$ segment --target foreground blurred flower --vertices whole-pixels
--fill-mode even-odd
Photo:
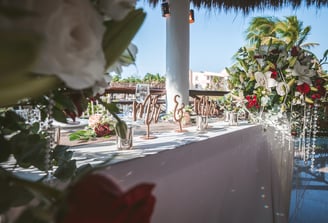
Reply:
[[[151,215],[153,211],[155,203],[155,198],[151,193],[155,185],[148,183],[140,184],[125,192],[109,177],[98,174],[89,174],[74,184],[68,189],[67,200],[67,211],[63,216],[59,215],[58,219],[60,223],[110,223],[149,223]]]
[[[22,98],[37,97],[59,87],[66,87],[76,90],[93,89],[95,94],[107,87],[106,72],[119,58],[126,49],[143,22],[146,14],[140,9],[134,9],[134,2],[122,0],[110,1],[109,7],[115,8],[104,15],[100,13],[100,1],[82,0],[3,0],[0,4],[0,30],[1,46],[0,58],[3,62],[0,66],[1,71],[5,74],[0,77],[0,106],[12,105]],[[126,65],[132,61],[125,61]],[[117,17],[118,13],[122,16]],[[113,19],[122,19],[118,21]]]
[[[102,99],[97,91],[109,85],[105,79],[107,69],[117,62],[128,47],[144,20],[145,14],[142,9],[135,9],[131,3],[129,10],[118,8],[114,4],[125,4],[126,0],[109,1],[115,9],[115,15],[106,14],[106,19],[99,7],[99,0],[0,0],[0,108],[0,147],[3,152],[0,157],[0,162],[6,162],[12,157],[17,160],[15,167],[26,168],[34,167],[41,171],[45,171],[51,179],[56,178],[56,184],[74,182],[75,177],[80,177],[80,181],[64,189],[57,189],[55,185],[49,185],[48,177],[32,181],[20,178],[13,174],[13,169],[7,170],[0,163],[0,215],[6,215],[8,210],[17,206],[25,210],[17,215],[15,222],[56,222],[54,216],[68,205],[68,216],[61,212],[59,220],[71,222],[97,222],[97,216],[102,217],[99,222],[148,222],[155,199],[149,194],[154,185],[140,185],[125,193],[117,187],[118,192],[111,197],[110,180],[96,178],[81,178],[81,172],[102,168],[108,165],[108,161],[97,167],[88,164],[78,167],[68,146],[54,145],[51,136],[53,119],[65,123],[69,115],[73,120],[85,111],[91,98],[101,103]],[[41,112],[34,125],[25,124],[33,117],[22,118],[14,112],[17,107],[23,107],[27,112],[37,110]],[[119,111],[115,104],[108,104],[105,109],[113,115],[118,122],[125,123],[115,114]],[[83,211],[78,213],[74,212],[75,208],[91,204],[91,215]],[[80,192],[89,186],[93,189],[89,191],[100,192],[96,200],[92,200],[93,194]],[[106,134],[111,130],[104,125],[97,128],[99,134]],[[135,58],[124,56],[124,64],[133,63]],[[99,204],[104,204],[110,216],[105,217]],[[74,213],[91,218],[75,221]],[[86,203],[74,205],[75,194],[79,194],[78,198]],[[122,12],[121,21],[113,20]],[[135,217],[138,221],[133,221],[130,216]],[[103,215],[96,213],[97,209]],[[101,195],[104,199],[100,200]]]
[[[7,29],[17,29],[34,31],[42,36],[43,41],[40,47],[40,51],[39,56],[33,69],[35,73],[47,75],[57,75],[69,87],[75,89],[83,89],[92,86],[97,82],[103,81],[105,65],[105,58],[101,47],[102,37],[105,31],[105,28],[102,23],[102,18],[92,5],[89,0],[30,0],[23,0],[19,1],[8,1],[7,6],[15,6],[16,9],[27,10],[31,13],[37,15],[9,21]]]

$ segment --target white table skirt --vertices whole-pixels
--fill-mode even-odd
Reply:
[[[176,138],[168,133],[148,144],[137,142],[135,152],[141,149],[139,158],[116,163],[101,171],[116,178],[120,185],[125,189],[142,182],[151,182],[156,184],[154,192],[157,200],[152,218],[152,223],[203,223],[233,223],[250,222],[255,223],[288,222],[288,212],[292,177],[293,155],[293,150],[290,143],[273,138],[276,134],[272,131],[263,131],[262,126],[244,126],[221,128],[220,123],[214,125],[212,130],[202,134],[193,132],[185,134],[185,138],[174,133]],[[154,152],[150,157],[146,155]],[[170,139],[167,143],[161,142]]]

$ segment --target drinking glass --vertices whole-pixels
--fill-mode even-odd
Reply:
[[[150,84],[137,84],[136,86],[136,90],[135,95],[137,104],[138,103],[143,103],[145,99],[150,92],[149,85]]]

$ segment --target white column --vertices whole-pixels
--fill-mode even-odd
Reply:
[[[167,113],[174,111],[174,103],[173,99],[176,94],[180,95],[181,102],[185,103],[185,105],[188,105],[189,99],[189,10],[190,4],[189,0],[169,0],[170,10],[170,17],[167,18],[166,29],[166,82],[167,104]]]

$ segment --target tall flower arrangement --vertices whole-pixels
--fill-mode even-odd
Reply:
[[[282,24],[287,23],[291,18],[297,19],[291,16],[287,21],[275,20],[272,21],[268,18],[255,18],[252,25],[257,24],[257,30],[249,29],[248,37],[250,40],[250,46],[240,48],[235,57],[237,63],[226,69],[230,75],[229,80],[230,87],[237,90],[239,96],[243,97],[244,106],[251,114],[258,115],[263,111],[281,113],[289,113],[294,110],[300,105],[312,105],[326,97],[327,75],[322,69],[319,59],[312,53],[305,48],[299,42],[290,40],[290,36],[286,37],[286,33],[281,30]],[[275,24],[269,34],[264,32],[263,24],[263,20],[270,24]],[[260,19],[262,23],[258,25]],[[261,31],[261,24],[263,29]]]
[[[230,88],[235,90],[231,91],[239,101],[243,101],[243,108],[249,113],[251,118],[265,126],[270,125],[275,128],[277,133],[281,134],[280,138],[283,142],[285,137],[292,135],[297,136],[298,144],[295,142],[296,147],[302,148],[304,155],[304,160],[310,160],[312,169],[315,165],[316,143],[316,139],[318,132],[318,123],[317,123],[321,101],[327,101],[328,75],[322,68],[322,64],[326,64],[328,49],[324,54],[321,60],[308,49],[312,46],[319,45],[315,43],[303,43],[312,28],[309,26],[303,28],[303,23],[297,20],[296,16],[291,16],[281,20],[274,18],[258,17],[253,19],[247,31],[247,38],[250,44],[239,49],[235,56],[236,63],[226,69],[230,76],[229,81]]]
[[[121,134],[125,133],[126,124],[116,116],[117,109],[115,105],[106,103],[100,100],[100,96],[109,83],[108,70],[120,70],[120,66],[132,63],[134,59],[129,60],[124,52],[136,53],[136,47],[130,43],[146,17],[142,9],[135,9],[135,0],[0,0],[0,165],[0,215],[5,214],[14,207],[21,206],[25,207],[15,219],[1,218],[1,221],[30,222],[136,222],[149,222],[155,200],[151,193],[155,185],[148,183],[138,185],[128,191],[123,191],[111,178],[94,173],[98,169],[87,165],[77,169],[75,160],[72,160],[72,152],[65,146],[55,145],[51,133],[53,119],[66,123],[66,116],[73,118],[81,115],[90,100],[98,100],[117,120],[115,127]],[[50,171],[52,166],[56,166],[53,177],[68,186],[61,190],[44,182],[45,178],[33,181],[16,176],[10,168],[6,167],[8,159],[14,160],[15,167],[28,168],[33,167],[46,172]],[[23,117],[16,112],[19,108],[27,108],[29,117]],[[94,198],[101,199],[100,203]]]

